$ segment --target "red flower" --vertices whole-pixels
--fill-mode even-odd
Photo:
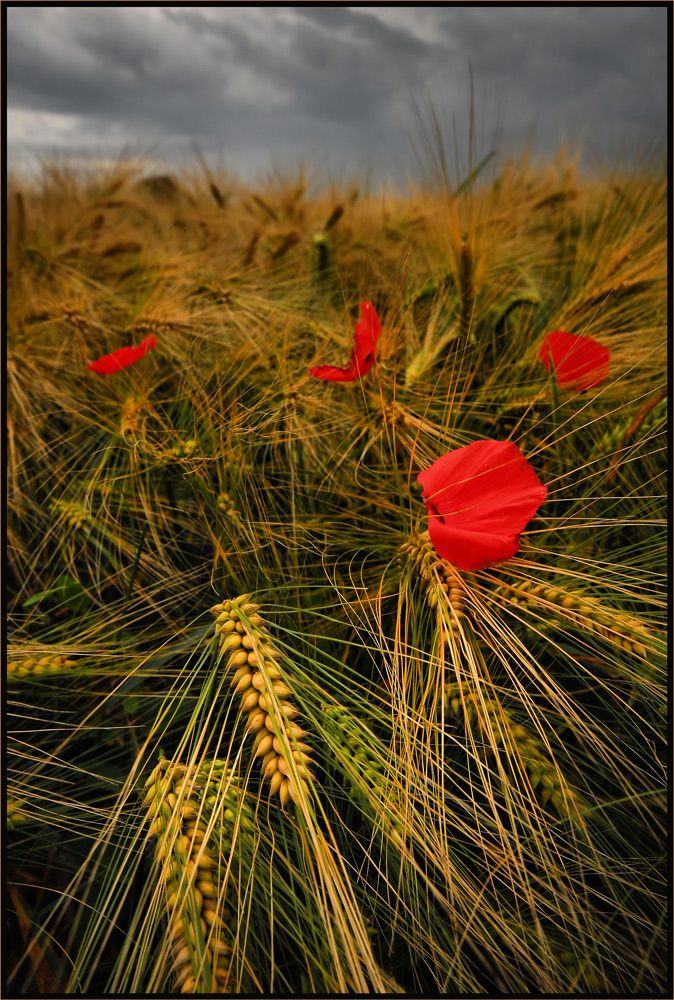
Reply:
[[[439,555],[462,570],[473,570],[492,562],[504,560],[515,554],[519,547],[519,535],[546,497],[547,489],[538,479],[533,469],[523,457],[517,445],[510,441],[480,440],[444,455],[417,477],[423,488],[423,498],[429,513],[428,524],[431,540]]]
[[[157,344],[155,336],[151,334],[137,347],[123,347],[89,364],[87,369],[103,375],[111,374],[127,367],[141,358],[149,350]]]
[[[320,366],[310,369],[309,374],[322,380],[341,381],[353,381],[368,373],[375,361],[375,347],[381,333],[381,326],[375,310],[370,302],[360,302],[362,316],[355,327],[354,344],[349,361],[346,367],[342,368],[326,365]]]
[[[550,358],[554,367],[555,378],[560,386],[567,386],[581,392],[599,385],[608,375],[610,354],[608,349],[590,337],[575,335],[562,331],[556,331],[547,335],[539,351],[539,356],[548,371],[551,369]]]

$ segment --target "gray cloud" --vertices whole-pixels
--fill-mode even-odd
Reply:
[[[499,96],[507,100],[502,136],[506,148],[522,141],[535,119],[539,150],[553,153],[562,137],[588,136],[598,150],[611,154],[622,140],[635,143],[650,130],[666,134],[666,57],[667,11],[664,6],[620,6],[234,7],[8,6],[7,10],[8,134],[10,157],[53,149],[117,153],[124,143],[189,151],[192,138],[206,150],[220,150],[225,163],[244,171],[261,166],[271,154],[287,161],[330,155],[357,169],[369,162],[382,173],[393,173],[392,161],[405,155],[405,132],[413,128],[412,99],[430,96],[448,122],[456,119],[460,141],[467,145],[468,65],[473,67],[478,114],[494,125]]]

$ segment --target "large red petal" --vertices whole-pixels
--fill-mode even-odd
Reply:
[[[539,351],[539,358],[549,371],[551,358],[558,384],[581,391],[598,386],[608,375],[610,360],[610,353],[608,348],[589,337],[571,334],[564,331],[556,331],[547,335]]]
[[[418,476],[429,515],[429,532],[437,553],[461,569],[475,569],[488,563],[505,559],[514,554],[519,546],[519,535],[545,498],[547,491],[514,442],[478,441],[444,455]]]
[[[429,513],[429,533],[434,546],[439,555],[461,570],[476,570],[492,563],[508,559],[518,551],[520,542],[518,532],[511,535],[500,535],[493,531],[482,532],[461,526],[454,527],[439,523],[438,519]]]
[[[156,336],[150,334],[140,345],[121,348],[89,364],[86,368],[99,374],[112,374],[121,370],[138,360],[157,344]]]

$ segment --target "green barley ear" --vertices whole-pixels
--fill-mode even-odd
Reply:
[[[82,503],[78,501],[72,501],[61,499],[55,501],[52,505],[52,513],[57,517],[62,520],[74,531],[83,533],[88,536],[92,529],[91,519],[89,514]]]
[[[247,732],[255,734],[254,756],[262,758],[263,781],[269,781],[270,795],[278,794],[283,808],[291,800],[296,801],[302,788],[307,795],[313,775],[309,768],[313,762],[310,758],[311,748],[301,740],[307,733],[293,721],[300,714],[286,699],[292,692],[286,681],[288,677],[281,654],[276,648],[261,616],[257,613],[259,606],[249,602],[249,594],[217,605],[210,610],[217,616],[216,634],[220,635],[220,652],[227,656],[226,669],[235,672],[230,686],[241,698],[241,713],[248,715]]]
[[[7,795],[6,804],[7,804],[6,825],[7,830],[11,830],[22,823],[27,822],[29,818],[22,809],[26,805],[22,800],[17,799],[10,795]]]
[[[217,499],[217,508],[232,522],[238,525],[242,519],[240,513],[234,506],[234,502],[228,493],[219,493]]]
[[[523,726],[513,720],[511,715],[497,699],[478,695],[469,682],[456,682],[446,686],[444,696],[445,710],[474,734],[476,745],[481,746],[485,760],[500,751],[510,760],[517,758],[521,761],[538,798],[543,805],[549,804],[560,817],[578,815],[584,807],[582,799],[571,787],[550,759],[541,740],[533,735]]]
[[[323,705],[323,711],[335,725],[334,732],[338,755],[351,779],[347,791],[350,800],[367,816],[374,827],[379,827],[388,838],[399,847],[403,845],[403,825],[400,818],[400,804],[391,800],[391,795],[396,795],[397,791],[386,778],[383,772],[384,765],[373,746],[368,744],[365,732],[350,712],[343,705]],[[386,809],[381,806],[383,793],[386,792]]]
[[[459,266],[460,321],[460,334],[464,342],[475,341],[475,334],[471,333],[471,329],[475,299],[474,279],[474,267],[473,256],[468,241],[464,239],[461,243]]]
[[[323,278],[329,270],[331,262],[331,251],[330,242],[325,232],[319,231],[313,234],[313,241],[316,252],[316,270],[319,277]]]
[[[195,438],[184,440],[179,440],[178,444],[171,449],[166,456],[169,461],[171,458],[178,459],[186,458],[191,455],[196,447],[197,443]]]
[[[322,229],[317,231],[313,235],[313,241],[316,252],[316,271],[319,278],[325,278],[330,270],[333,262],[332,257],[332,244],[328,234],[339,221],[344,213],[345,209],[344,204],[337,204],[326,221]]]

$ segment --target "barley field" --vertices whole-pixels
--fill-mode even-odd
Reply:
[[[487,159],[451,181],[444,162],[405,193],[348,182],[321,183],[308,171],[247,185],[198,161],[181,171],[150,174],[129,162],[87,171],[47,163],[35,180],[9,176],[7,209],[7,770],[8,990],[15,993],[152,994],[658,994],[666,988],[666,179],[640,167],[584,174],[564,151],[553,163]],[[600,375],[572,379],[549,336],[563,330],[603,357]]]

